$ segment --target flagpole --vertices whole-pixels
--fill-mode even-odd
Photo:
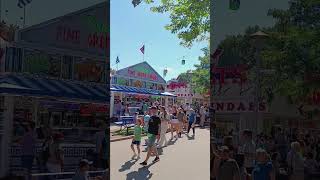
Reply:
[[[24,12],[23,23],[23,27],[25,27],[26,19],[26,6],[24,6]]]

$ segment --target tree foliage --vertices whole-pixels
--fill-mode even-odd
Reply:
[[[155,5],[154,0],[144,0],[148,4],[152,4],[156,6],[151,7],[151,12],[162,13],[168,13],[170,18],[171,22],[164,27],[170,31],[174,34],[177,34],[178,38],[181,39],[181,45],[187,47],[191,47],[194,42],[202,41],[204,40],[209,40],[210,22],[210,0],[165,0],[157,1],[160,5]]]
[[[267,76],[263,75],[261,79],[262,91],[263,96],[269,100],[276,94],[288,97],[291,102],[301,102],[316,89],[320,86],[320,81],[306,81],[305,76],[315,75],[320,73],[320,32],[319,24],[320,20],[319,13],[320,1],[310,0],[291,0],[289,9],[285,10],[273,9],[267,13],[276,20],[276,24],[270,28],[248,27],[244,35],[230,36],[220,43],[220,47],[224,50],[224,54],[220,58],[220,66],[226,66],[232,64],[248,64],[251,69],[255,66],[254,48],[250,42],[250,37],[249,35],[259,30],[261,30],[269,34],[269,37],[265,44],[265,49],[261,52],[262,58],[262,69],[272,69],[275,73]]]
[[[192,81],[192,86],[195,92],[202,94],[204,94],[203,95],[208,93],[210,88],[210,52],[209,48],[203,48],[202,50],[204,54],[202,54],[204,55],[199,57],[199,64],[196,64],[195,67],[197,69],[193,70]]]

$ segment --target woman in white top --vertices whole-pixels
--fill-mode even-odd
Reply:
[[[167,111],[164,109],[166,108],[162,106],[160,109],[161,128],[160,133],[160,139],[158,143],[158,147],[161,148],[163,145],[164,143],[164,146],[167,146],[168,142],[166,138],[166,136],[167,130],[169,126],[168,121],[169,123],[169,115]]]

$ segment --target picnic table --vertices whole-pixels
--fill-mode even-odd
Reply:
[[[120,126],[120,132],[124,129],[126,129],[126,135],[130,134],[129,133],[129,128],[134,127],[135,125],[135,120],[134,116],[120,116],[119,121],[115,122],[116,125]],[[124,127],[123,129],[121,128]]]

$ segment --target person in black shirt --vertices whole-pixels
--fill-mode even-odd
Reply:
[[[157,108],[155,107],[151,107],[150,111],[151,115],[149,122],[148,131],[148,150],[146,160],[139,164],[146,166],[144,165],[147,165],[147,162],[150,157],[152,152],[154,152],[156,156],[156,157],[153,162],[156,162],[160,160],[157,149],[155,145],[155,143],[157,136],[159,136],[160,133],[161,121],[158,115],[157,114]]]

